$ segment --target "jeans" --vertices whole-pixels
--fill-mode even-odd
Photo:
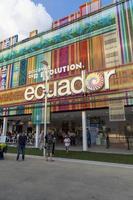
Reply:
[[[4,158],[4,153],[2,149],[0,149],[0,160],[3,160]]]
[[[22,155],[22,160],[24,160],[25,156],[25,146],[19,145],[18,148],[17,152],[17,156],[16,160],[18,160],[21,153]]]

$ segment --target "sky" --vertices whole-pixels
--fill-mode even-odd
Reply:
[[[80,5],[84,4],[85,2],[89,2],[89,0],[32,0],[36,3],[42,3],[50,15],[52,16],[53,20],[56,20],[64,17],[78,10]],[[112,2],[114,0],[101,0],[102,5],[106,5]]]
[[[19,41],[28,37],[29,37],[29,32],[34,31],[32,30],[38,29],[38,32],[46,31],[50,29],[53,21],[57,20],[66,16],[78,10],[80,5],[84,4],[88,0],[0,0],[0,41],[17,34],[19,35]],[[106,5],[112,2],[112,0],[102,0],[102,5]]]

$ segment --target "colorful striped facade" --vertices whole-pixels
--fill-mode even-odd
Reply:
[[[100,8],[100,3],[96,0],[94,2],[83,4],[78,12],[53,23],[53,29],[45,33],[39,34],[25,41],[20,42],[15,45],[0,52],[0,99],[1,115],[5,115],[5,108],[6,110],[6,115],[15,115],[28,114],[32,112],[33,120],[38,121],[35,118],[37,111],[41,117],[38,120],[42,122],[43,118],[42,114],[44,108],[43,101],[30,103],[23,100],[23,92],[26,87],[30,85],[36,85],[39,83],[43,82],[43,78],[40,74],[43,69],[42,60],[47,61],[52,70],[61,67],[81,63],[85,68],[86,75],[90,73],[107,71],[109,69],[116,69],[117,74],[110,77],[110,90],[105,91],[104,89],[95,93],[74,95],[62,97],[58,97],[48,100],[51,112],[91,109],[109,107],[110,100],[119,98],[124,100],[125,105],[132,105],[133,103],[132,97],[133,83],[133,0],[121,1],[103,8]],[[49,82],[51,82],[55,80],[70,79],[81,74],[81,70],[73,70],[66,72],[60,73],[53,75]],[[19,95],[16,97],[10,97],[14,94]],[[16,92],[21,91],[21,94]]]

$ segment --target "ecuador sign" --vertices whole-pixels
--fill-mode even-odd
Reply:
[[[126,65],[118,67],[114,69],[107,69],[103,71],[96,72],[90,73],[85,74],[85,73],[84,69],[81,74],[81,75],[73,77],[68,77],[64,79],[61,79],[57,80],[51,79],[48,83],[48,89],[47,93],[48,97],[48,101],[52,102],[60,100],[62,98],[72,97],[74,102],[76,100],[75,95],[83,97],[82,96],[82,94],[86,93],[88,94],[88,98],[90,97],[97,96],[97,99],[104,95],[104,99],[108,100],[109,96],[109,94],[116,94],[118,97],[118,93],[130,91],[133,89],[133,66],[131,63],[130,65]],[[17,105],[21,105],[40,102],[43,102],[45,97],[46,89],[45,82],[40,82],[42,83],[37,83],[22,87],[14,88],[16,89],[1,90],[0,93],[0,106],[3,107],[7,107]]]

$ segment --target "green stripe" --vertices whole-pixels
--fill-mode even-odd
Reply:
[[[123,4],[125,5],[124,11],[125,17],[125,27],[127,35],[127,43],[126,43],[128,50],[128,62],[131,62],[132,59],[131,54],[130,38],[130,29],[128,27],[129,20],[128,13],[128,7],[127,3]]]
[[[133,48],[133,0],[131,5],[131,1],[129,1],[129,5],[130,7],[128,11],[129,20],[130,32],[131,37],[132,47],[130,48]],[[132,59],[133,59],[133,58],[132,57]]]
[[[44,65],[43,67],[42,61],[44,61],[44,54],[39,54],[41,55],[37,55],[36,60],[36,69],[43,69]],[[38,78],[37,76],[36,82],[40,82],[43,81],[43,77],[41,77],[41,73],[38,73]]]
[[[21,85],[25,85],[26,84],[27,70],[27,60],[25,59],[21,61],[20,64],[20,68],[19,81],[19,87]]]
[[[123,34],[123,38],[124,42],[123,40],[124,44],[123,42],[124,48],[125,62],[126,63],[129,59],[128,54],[127,39],[127,34],[125,25],[126,21],[126,19],[124,13],[124,5],[122,4],[120,9],[121,11],[121,20],[122,30],[121,30]]]

